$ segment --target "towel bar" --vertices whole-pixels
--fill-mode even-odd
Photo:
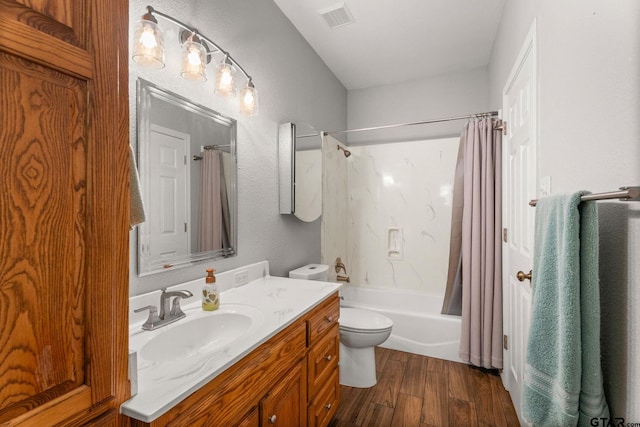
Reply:
[[[620,187],[619,191],[608,192],[604,193],[589,194],[581,196],[581,201],[597,200],[612,199],[618,199],[621,201],[640,201],[640,186],[632,186],[628,187]],[[537,199],[534,199],[529,202],[529,205],[535,207],[538,201]]]

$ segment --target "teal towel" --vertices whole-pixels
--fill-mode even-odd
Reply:
[[[525,420],[535,426],[569,426],[580,425],[589,426],[592,418],[609,418],[609,413],[604,394],[600,361],[600,314],[598,264],[598,223],[596,202],[580,202],[581,192],[569,195],[557,196],[540,199],[536,207],[531,324],[527,346],[525,372],[522,402],[522,412]]]

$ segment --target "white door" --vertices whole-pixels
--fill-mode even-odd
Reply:
[[[188,254],[190,241],[188,229],[189,209],[188,174],[189,170],[187,158],[190,136],[184,133],[152,124],[150,131],[149,170],[150,179],[149,184],[149,210],[154,213],[150,216],[149,231],[150,251],[149,255],[151,263],[157,263],[165,259]]]
[[[503,282],[504,304],[504,332],[507,337],[505,344],[504,363],[502,378],[505,386],[509,391],[516,410],[521,420],[521,399],[524,370],[526,344],[529,330],[531,298],[530,280],[519,281],[516,277],[518,271],[528,273],[532,268],[535,208],[528,206],[529,200],[536,198],[536,143],[537,127],[536,118],[537,102],[536,79],[536,40],[534,22],[505,86],[503,93],[503,108],[504,118],[507,122],[507,135],[505,139],[503,159],[503,187],[504,191],[503,210]]]

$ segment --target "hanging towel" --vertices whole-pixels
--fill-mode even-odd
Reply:
[[[146,217],[144,207],[141,196],[139,177],[135,161],[135,152],[130,144],[129,162],[130,182],[130,229],[146,220]]]
[[[598,266],[598,222],[595,202],[580,203],[581,192],[539,199],[536,209],[531,325],[527,347],[522,407],[524,419],[535,426],[589,426],[592,418],[609,418],[609,413],[604,394],[600,361],[600,316]]]

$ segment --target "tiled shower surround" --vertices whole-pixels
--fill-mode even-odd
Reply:
[[[323,209],[331,209],[331,226],[323,222],[323,262],[332,264],[335,256],[329,255],[328,248],[344,246],[334,242],[346,239],[346,254],[341,254],[347,266],[352,285],[376,288],[410,289],[435,294],[444,294],[448,265],[453,181],[459,142],[459,138],[415,141],[348,147],[352,155],[346,159],[335,147],[337,141],[329,137],[324,145],[325,155],[331,157],[325,163],[325,183]],[[332,177],[344,174],[334,168],[341,168],[340,162],[346,162],[346,209],[332,199],[345,197],[335,194],[340,191]],[[334,218],[346,214],[346,222]]]

